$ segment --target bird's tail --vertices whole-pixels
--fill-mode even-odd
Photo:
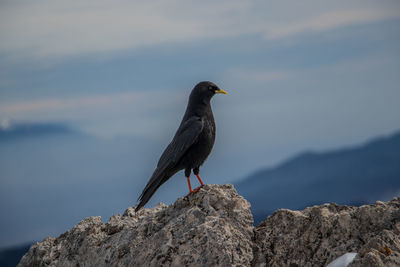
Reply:
[[[157,168],[154,172],[152,176],[146,186],[143,190],[138,200],[139,200],[139,204],[135,207],[135,212],[139,211],[150,199],[159,187],[169,179],[174,173],[168,173],[164,170],[162,171]]]

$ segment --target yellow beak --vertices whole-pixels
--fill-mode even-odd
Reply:
[[[221,89],[219,89],[214,92],[217,93],[226,94],[227,96],[227,92]]]

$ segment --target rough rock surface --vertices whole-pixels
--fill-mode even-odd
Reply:
[[[400,199],[396,198],[389,202],[378,202],[373,205],[367,205],[359,207],[339,206],[335,204],[327,204],[307,208],[302,211],[279,210],[262,222],[255,230],[255,254],[254,265],[279,266],[324,266],[347,252],[357,252],[358,254],[350,266],[400,266]]]
[[[133,208],[128,208],[123,215],[112,216],[107,223],[103,223],[100,217],[91,217],[83,220],[72,229],[57,238],[47,238],[42,242],[34,244],[21,260],[19,266],[324,266],[347,252],[357,252],[358,254],[351,266],[400,266],[400,199],[396,198],[389,202],[377,202],[376,204],[357,207],[340,206],[332,204],[311,207],[301,211],[279,210],[269,217],[257,227],[253,227],[253,219],[248,202],[237,194],[232,185],[208,185],[187,198],[181,198],[169,206],[161,204],[152,209],[145,209],[135,214]]]
[[[43,241],[32,246],[29,251],[21,260],[19,266],[146,266],[229,266],[233,265],[244,266],[249,266],[253,257],[252,247],[253,229],[253,219],[248,202],[237,194],[232,185],[208,185],[186,198],[180,198],[173,204],[169,206],[161,204],[152,209],[143,209],[135,215],[134,208],[128,208],[123,215],[112,216],[107,224],[103,224],[100,217],[91,217],[82,221],[71,230],[56,238],[48,238]]]

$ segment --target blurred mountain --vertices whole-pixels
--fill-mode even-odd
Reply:
[[[235,186],[240,194],[251,202],[256,224],[267,215],[280,208],[295,209],[301,209],[307,206],[329,202],[335,202],[339,204],[360,205],[382,200],[388,200],[400,193],[400,132],[388,137],[373,140],[361,146],[320,153],[310,152],[301,154],[275,167],[263,169],[238,182]]]
[[[17,266],[19,262],[22,257],[29,249],[31,245],[32,244],[28,243],[23,245],[6,249],[0,250],[0,266],[5,267],[13,267]]]
[[[79,134],[65,124],[61,123],[20,123],[18,124],[13,124],[11,125],[0,127],[0,142],[24,139],[27,138],[42,137],[54,135]]]
[[[0,222],[0,247],[8,247],[22,244],[31,240],[40,240],[50,235],[57,235],[83,218],[92,215],[100,215],[106,218],[119,211],[123,207],[134,204],[144,183],[148,178],[159,153],[159,143],[139,137],[100,138],[83,133],[62,123],[46,123],[28,124],[24,123],[0,127],[0,214],[6,214]],[[26,220],[30,221],[30,226],[26,227]]]

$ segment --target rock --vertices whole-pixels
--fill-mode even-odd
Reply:
[[[255,241],[254,266],[325,266],[347,252],[355,252],[359,254],[349,266],[400,266],[400,199],[396,198],[387,203],[379,202],[373,205],[367,205],[359,207],[339,206],[335,204],[327,204],[307,208],[302,211],[279,210],[262,222],[255,230]]]
[[[112,216],[107,224],[102,223],[100,217],[93,217],[85,219],[71,230],[56,238],[48,238],[43,241],[32,246],[29,251],[22,259],[19,266],[139,266],[249,266],[253,257],[253,219],[248,202],[237,194],[232,185],[208,185],[186,198],[180,198],[171,206],[160,204],[152,209],[144,209],[135,214],[134,208],[128,208],[123,215]]]
[[[100,217],[91,217],[83,220],[73,228],[57,238],[47,238],[42,242],[34,244],[20,262],[18,266],[208,266],[324,266],[348,252],[358,253],[351,266],[400,266],[400,199],[398,198],[386,203],[382,202],[357,208],[332,204],[311,207],[301,211],[279,210],[265,220],[259,226],[254,227],[249,203],[238,194],[232,185],[208,185],[186,198],[180,198],[172,205],[161,204],[151,209],[144,209],[135,214],[134,208],[128,208],[123,215],[113,215],[107,223],[103,223]]]

